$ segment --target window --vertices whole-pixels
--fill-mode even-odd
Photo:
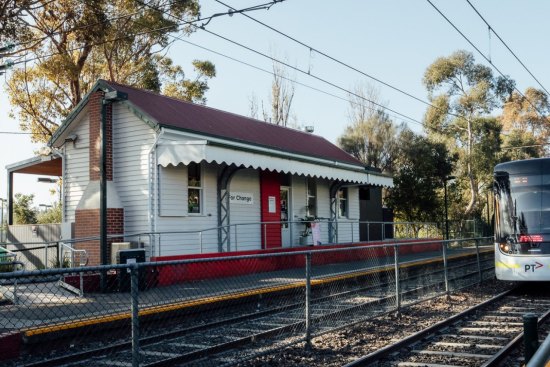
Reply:
[[[193,162],[188,165],[188,214],[199,214],[202,212],[201,207],[202,190],[201,179],[201,169],[200,164],[194,163]]]
[[[338,217],[347,217],[348,215],[348,192],[347,188],[341,188],[337,193]]]
[[[314,179],[312,178],[307,178],[306,183],[307,188],[306,207],[306,216],[310,217],[314,217],[317,215],[316,206],[316,184]]]

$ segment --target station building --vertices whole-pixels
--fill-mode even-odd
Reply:
[[[275,125],[200,105],[115,83],[99,80],[63,123],[49,142],[51,154],[8,165],[9,224],[13,223],[13,173],[30,173],[62,177],[63,222],[61,227],[62,239],[77,239],[98,236],[100,219],[100,178],[101,152],[104,143],[107,211],[107,233],[111,236],[108,243],[128,241],[145,248],[149,257],[159,259],[181,255],[284,248],[307,245],[365,241],[369,235],[359,221],[382,221],[381,187],[392,187],[392,178],[368,167],[327,140],[312,133]],[[86,249],[92,266],[100,263],[99,240],[74,242],[74,248]],[[99,131],[103,121],[105,127],[104,140]]]

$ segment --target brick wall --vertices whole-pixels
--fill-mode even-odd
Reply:
[[[99,226],[100,218],[99,209],[84,209],[76,211],[75,226],[75,238],[92,237],[100,235]],[[124,209],[120,208],[107,208],[107,235],[119,234],[124,232]],[[77,249],[84,249],[88,252],[89,266],[101,265],[99,240],[88,241],[76,243],[74,247]],[[107,258],[110,262],[111,254],[111,243],[124,241],[122,238],[108,238],[107,243]]]
[[[90,121],[89,126],[90,141],[89,148],[89,174],[90,180],[95,181],[100,179],[100,163],[101,141],[99,133],[101,122],[101,112],[103,96],[103,92],[98,91],[91,95],[88,104]],[[106,105],[106,126],[105,137],[107,146],[106,163],[106,174],[107,180],[111,181],[113,176],[112,163],[112,105]]]
[[[101,91],[97,91],[91,95],[88,103],[89,115],[89,132],[90,136],[89,153],[89,177],[90,181],[100,181],[100,175],[101,140],[100,133],[102,104],[104,93]],[[99,236],[100,232],[99,228],[100,224],[100,212],[98,208],[92,209],[77,209],[75,215],[75,238],[90,237],[94,237]],[[106,116],[106,122],[105,141],[107,146],[106,163],[106,180],[111,182],[113,178],[112,145],[112,105],[107,105],[105,110]],[[107,208],[107,235],[116,234],[124,232],[124,210],[121,208]],[[99,240],[76,243],[74,248],[87,250],[90,266],[101,264]],[[111,242],[121,242],[122,238],[113,238],[107,240],[107,256],[109,262],[110,260]]]

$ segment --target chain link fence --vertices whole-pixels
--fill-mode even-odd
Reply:
[[[223,256],[164,262],[145,262],[145,249],[124,250],[119,257],[121,265],[18,271],[4,269],[0,274],[0,366],[18,366],[56,358],[69,354],[74,366],[86,366],[103,364],[141,366],[176,357],[178,363],[218,366],[303,341],[309,342],[312,337],[350,326],[383,313],[399,311],[403,306],[476,283],[487,277],[493,277],[492,262],[492,244],[490,238],[446,241],[411,242],[329,248],[317,247],[304,251],[243,256]],[[93,352],[102,356],[88,361]],[[421,259],[426,266],[414,266]]]

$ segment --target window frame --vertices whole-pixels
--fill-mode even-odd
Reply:
[[[204,211],[203,198],[203,169],[201,164],[194,162],[190,162],[187,167],[187,214],[191,216],[198,216],[202,215]],[[198,191],[198,212],[191,211],[192,206],[190,204],[191,196],[191,190],[195,190]],[[191,167],[196,167],[198,174],[198,180],[192,182],[190,174],[191,175],[192,170]],[[198,186],[192,184],[198,182]]]
[[[338,190],[336,194],[337,210],[337,214],[338,218],[349,218],[349,191],[347,187],[343,187]],[[342,215],[341,211],[342,207],[341,204],[343,203],[344,205],[344,214]]]
[[[307,177],[306,180],[306,216],[309,217],[317,217],[317,210],[318,206],[317,199],[317,183],[314,178]],[[310,206],[310,200],[313,200],[314,205],[313,212],[311,211]],[[310,192],[314,192],[311,195]]]

